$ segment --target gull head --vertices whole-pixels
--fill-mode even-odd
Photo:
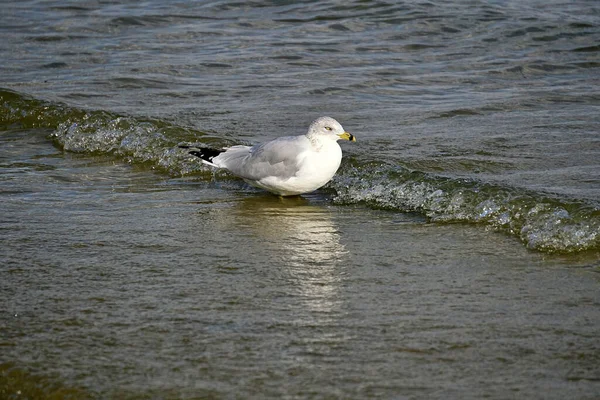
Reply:
[[[355,137],[351,134],[345,131],[339,122],[332,118],[324,116],[319,118],[312,122],[307,133],[307,137],[317,139],[326,138],[326,137],[336,141],[340,139],[352,141],[356,141]]]

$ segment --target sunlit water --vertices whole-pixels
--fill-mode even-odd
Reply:
[[[0,257],[0,398],[46,398],[52,395],[75,398],[596,398],[600,390],[599,307],[600,195],[600,100],[597,93],[600,11],[596,2],[413,2],[394,4],[379,2],[56,2],[23,1],[2,3],[0,57]],[[224,173],[214,173],[176,147],[180,144],[224,145],[257,142],[286,134],[300,134],[319,115],[332,115],[357,137],[357,143],[343,145],[345,161],[330,185],[307,196],[282,199],[252,188]]]

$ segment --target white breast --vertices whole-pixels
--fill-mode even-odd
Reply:
[[[289,194],[299,194],[313,191],[323,186],[330,181],[337,171],[340,165],[342,157],[342,151],[339,145],[334,141],[329,141],[317,152],[309,152],[307,153],[297,174],[286,182],[286,189]]]

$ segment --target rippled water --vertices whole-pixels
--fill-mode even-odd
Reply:
[[[2,247],[0,337],[0,397],[44,398],[56,394],[75,398],[322,397],[343,398],[595,398],[600,390],[600,353],[596,341],[599,317],[598,274],[600,266],[600,98],[598,94],[600,8],[595,1],[566,2],[311,2],[110,2],[6,1],[0,16],[0,179]],[[280,199],[251,188],[223,172],[214,173],[178,148],[180,144],[224,145],[257,142],[287,134],[302,134],[312,119],[322,115],[335,116],[359,141],[343,145],[344,161],[334,180],[322,190],[300,198]]]

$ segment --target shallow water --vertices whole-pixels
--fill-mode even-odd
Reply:
[[[600,11],[595,2],[458,2],[451,5],[440,2],[299,2],[82,2],[4,2],[0,28],[5,38],[0,45],[0,229],[2,233],[0,280],[0,398],[64,396],[74,398],[515,398],[595,398],[600,391],[599,309],[600,235],[600,150],[597,84]],[[257,142],[285,134],[301,134],[311,120],[326,113],[337,118],[359,141],[343,145],[345,159],[337,176],[327,187],[305,196],[281,199],[252,188],[224,173],[214,173],[176,147],[180,144],[222,145]]]

